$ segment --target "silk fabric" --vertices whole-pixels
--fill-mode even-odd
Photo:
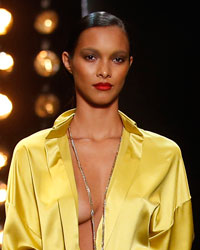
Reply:
[[[147,131],[138,128],[135,122],[119,111],[124,127],[119,152],[108,190],[107,199],[105,225],[105,250],[112,250],[190,250],[193,239],[193,226],[191,200],[186,174],[180,150],[176,143],[160,135]],[[75,110],[69,110],[57,118],[53,128],[40,131],[20,141],[14,151],[8,179],[8,192],[6,204],[6,218],[2,250],[26,250],[30,249],[41,250],[79,250],[78,211],[78,196],[73,169],[68,139],[66,133],[68,127],[73,117]],[[97,249],[101,250],[102,224],[102,218],[97,230]]]

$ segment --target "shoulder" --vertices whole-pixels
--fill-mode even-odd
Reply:
[[[140,130],[142,133],[144,138],[144,142],[145,146],[157,149],[166,150],[164,149],[168,150],[167,149],[173,152],[177,152],[176,153],[180,152],[180,148],[176,142],[171,139],[157,133],[156,133],[149,131],[141,129]]]
[[[19,141],[15,147],[14,153],[15,152],[20,151],[24,149],[39,148],[45,147],[44,146],[45,140],[47,136],[51,129],[50,127],[49,129],[45,129],[37,132],[33,134],[26,137]]]
[[[150,159],[154,162],[164,162],[168,165],[169,164],[170,166],[172,162],[176,162],[180,160],[182,160],[182,156],[180,147],[179,146],[175,141],[157,133],[151,132],[146,130],[140,129],[141,132],[143,136],[143,143],[142,147],[143,151],[143,156],[148,159],[150,160]]]
[[[153,185],[160,188],[158,190],[163,190],[163,194],[169,193],[169,190],[184,190],[182,197],[177,197],[177,204],[181,204],[184,201],[189,199],[190,195],[187,181],[187,177],[180,147],[172,140],[166,137],[159,134],[141,129],[140,131],[143,135],[143,140],[141,162],[141,170],[145,173],[146,179],[148,178],[152,180]],[[169,194],[172,195],[172,193]]]
[[[172,140],[168,138],[157,133],[152,132],[138,127],[135,121],[130,118],[120,111],[120,114],[125,128],[130,134],[130,139],[134,141],[135,142],[142,142],[142,145],[143,149],[152,151],[152,150],[156,151],[161,150],[166,151],[164,150],[169,150],[176,153],[180,152],[180,149],[178,145]]]

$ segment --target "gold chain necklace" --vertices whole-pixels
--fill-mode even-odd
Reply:
[[[90,210],[91,216],[92,227],[93,243],[93,249],[96,250],[97,250],[96,241],[95,225],[94,216],[94,205],[92,200],[91,191],[89,187],[88,183],[79,159],[76,147],[75,146],[74,140],[73,140],[70,127],[68,129],[72,147],[74,151],[75,155],[78,165],[80,171],[83,179],[88,196],[90,205],[91,212]],[[120,141],[118,147],[114,160],[109,178],[104,195],[103,209],[103,213],[102,230],[102,237],[101,250],[104,250],[104,244],[105,226],[105,216],[106,200],[106,196],[108,188],[111,178],[114,168],[117,156],[119,151],[121,139],[121,137],[120,136]]]

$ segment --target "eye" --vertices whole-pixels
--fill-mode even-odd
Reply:
[[[88,55],[84,57],[84,58],[89,61],[93,61],[97,58],[93,55]]]
[[[124,62],[125,60],[125,59],[121,57],[117,57],[113,59],[114,62],[119,64]]]

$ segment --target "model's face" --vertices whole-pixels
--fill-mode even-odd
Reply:
[[[96,27],[90,28],[82,32],[80,36],[72,58],[70,58],[67,52],[63,52],[63,61],[69,72],[73,74],[76,92],[77,104],[83,101],[95,106],[106,106],[118,100],[118,96],[124,84],[127,73],[132,62],[132,57],[129,56],[129,43],[126,35],[123,30],[116,26],[110,26],[106,27]]]

